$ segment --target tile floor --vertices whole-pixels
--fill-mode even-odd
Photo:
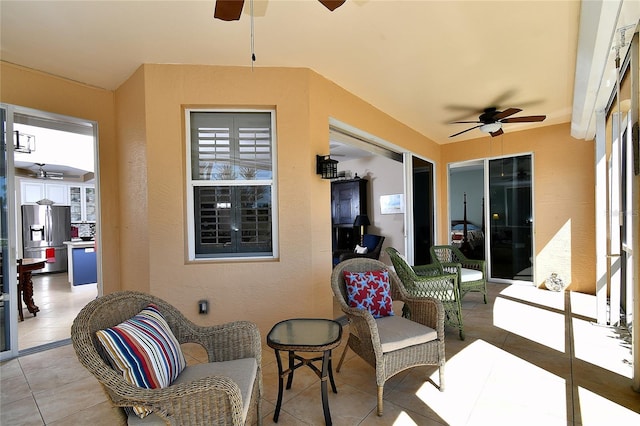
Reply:
[[[34,289],[34,302],[40,309],[36,316],[30,313],[23,304],[24,321],[18,323],[18,347],[20,351],[57,341],[70,338],[70,328],[73,320],[82,307],[97,296],[97,284],[90,284],[75,286],[69,285],[67,272],[62,273],[40,274],[33,275]]]
[[[439,379],[435,368],[415,368],[396,375],[385,386],[384,417],[375,416],[376,390],[373,370],[350,352],[340,372],[335,373],[338,394],[328,394],[334,425],[571,425],[640,424],[640,395],[631,389],[631,352],[629,338],[624,332],[594,324],[595,301],[592,296],[576,293],[556,293],[527,286],[509,286],[490,284],[490,301],[486,306],[477,294],[468,294],[463,303],[466,339],[460,342],[456,330],[446,330],[446,391],[441,393],[424,378]],[[95,379],[79,365],[70,344],[4,362],[1,366],[1,405],[0,424],[5,425],[116,425],[125,423],[120,411],[112,407]],[[285,391],[279,425],[323,425],[319,382],[309,368],[296,370],[292,388]],[[277,392],[277,369],[273,352],[264,344],[263,370],[264,390],[262,411],[265,426],[271,424]],[[185,347],[188,363],[202,362],[203,354],[194,347]],[[334,353],[337,360],[343,349],[339,347]]]

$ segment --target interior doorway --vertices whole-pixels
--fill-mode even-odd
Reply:
[[[7,232],[13,241],[2,249],[4,254],[11,250],[12,259],[24,259],[30,257],[46,258],[45,267],[32,273],[33,302],[39,310],[35,312],[22,306],[23,320],[13,321],[17,311],[18,289],[15,274],[4,275],[5,311],[2,317],[6,345],[4,349],[16,355],[30,352],[53,345],[70,337],[70,326],[78,311],[99,293],[97,275],[83,286],[73,279],[74,271],[78,274],[78,265],[70,270],[66,255],[74,253],[83,236],[86,241],[83,250],[92,251],[96,264],[92,267],[97,270],[95,239],[99,225],[97,154],[97,123],[84,120],[11,105],[3,106],[4,117],[3,124],[12,137],[5,140],[8,145],[13,140],[10,159],[3,170],[3,177],[11,182],[11,202],[6,204],[11,222]],[[34,222],[33,215],[24,216],[24,211],[43,211],[54,208],[58,211],[67,211],[69,222],[58,220],[46,222],[47,226]],[[59,235],[52,244],[51,234]]]
[[[434,203],[434,168],[432,163],[417,157],[411,155],[411,163],[413,178],[413,229],[414,265],[422,265],[431,263],[430,252],[430,247],[434,245],[435,238],[434,233],[435,214]]]
[[[380,260],[390,264],[390,260],[384,251],[385,247],[394,247],[413,264],[429,263],[429,249],[435,242],[435,168],[433,162],[404,151],[391,143],[335,120],[331,120],[330,135],[330,152],[332,159],[338,160],[338,180],[360,178],[368,180],[366,192],[367,202],[366,206],[369,222],[366,232],[385,236]],[[393,203],[392,208],[386,203]]]

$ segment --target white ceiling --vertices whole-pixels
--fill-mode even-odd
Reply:
[[[573,93],[580,8],[580,1],[435,1],[347,0],[343,6],[330,13],[317,0],[254,0],[254,35],[255,67],[306,67],[312,69],[438,143],[444,143],[483,136],[477,129],[453,139],[447,137],[466,128],[464,124],[447,124],[456,120],[474,120],[486,106],[523,108],[521,115],[547,114],[543,123],[505,125],[506,132],[570,121]],[[143,63],[177,63],[251,66],[251,18],[245,12],[239,21],[225,22],[213,18],[214,1],[1,1],[1,60],[43,71],[106,89],[116,89]]]

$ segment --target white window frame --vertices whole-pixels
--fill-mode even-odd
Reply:
[[[279,258],[278,243],[278,213],[277,157],[276,109],[229,109],[207,108],[184,108],[185,124],[185,143],[186,161],[185,166],[186,198],[187,202],[186,207],[188,250],[188,262],[217,262],[261,260],[271,260]],[[196,237],[194,229],[195,223],[194,188],[204,186],[201,181],[196,182],[192,179],[191,136],[191,115],[194,112],[233,113],[249,113],[253,112],[270,113],[271,117],[271,127],[272,179],[251,181],[258,184],[270,185],[271,189],[272,223],[272,251],[270,255],[234,256],[218,256],[196,257],[195,248]],[[217,185],[238,185],[239,181],[217,181]]]

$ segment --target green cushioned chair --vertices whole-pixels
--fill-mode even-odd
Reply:
[[[397,274],[402,282],[404,286],[412,297],[425,297],[436,298],[442,302],[445,310],[445,324],[458,329],[460,339],[464,341],[464,328],[463,323],[460,292],[456,274],[445,272],[439,264],[434,264],[415,266],[410,266],[394,247],[387,247],[385,250],[390,258]],[[410,312],[403,311],[403,315],[411,316]]]
[[[461,298],[470,292],[479,292],[483,294],[485,305],[487,302],[487,289],[486,285],[487,281],[486,262],[483,260],[476,260],[468,259],[457,247],[450,245],[438,245],[430,247],[430,250],[433,261],[440,264],[445,271],[457,274],[460,288]]]

